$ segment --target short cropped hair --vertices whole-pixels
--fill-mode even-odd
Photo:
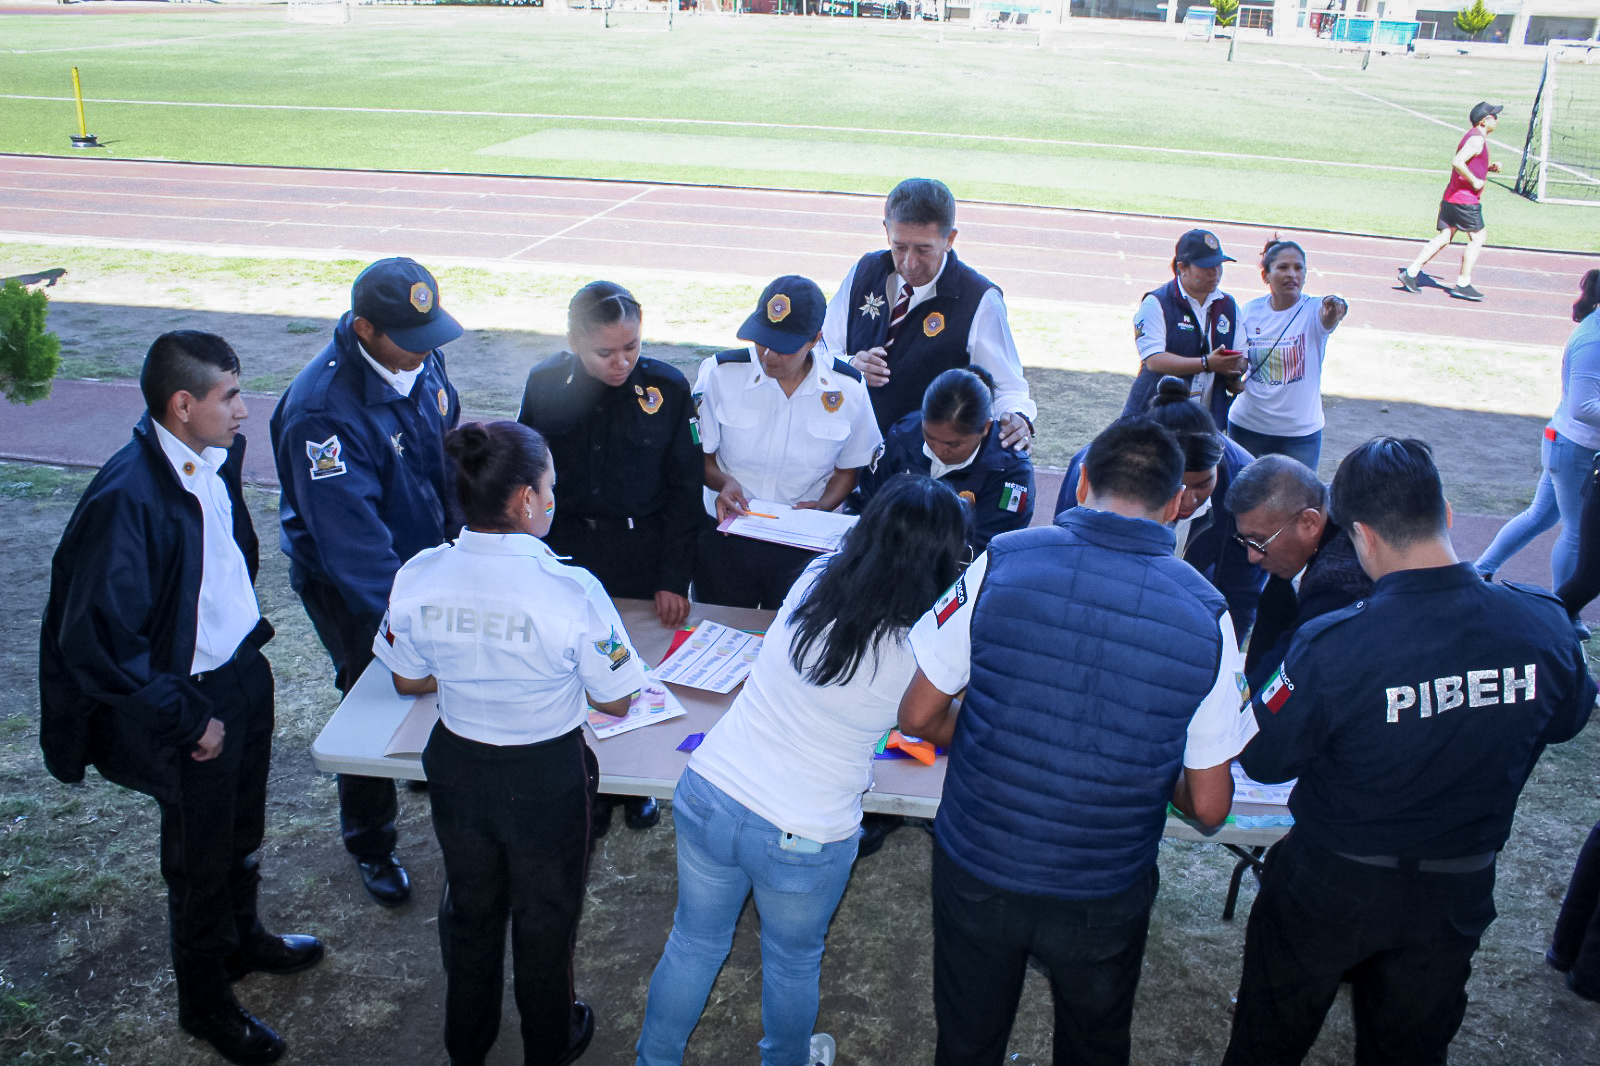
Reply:
[[[1376,533],[1387,544],[1399,550],[1446,533],[1448,511],[1440,475],[1428,444],[1416,438],[1374,437],[1343,458],[1331,485],[1333,518],[1348,530],[1357,521]]]
[[[1304,464],[1287,456],[1271,454],[1251,462],[1233,478],[1224,501],[1227,508],[1235,516],[1262,508],[1273,514],[1295,515],[1306,509],[1326,510],[1327,504],[1327,490],[1314,472]]]
[[[1115,421],[1091,442],[1082,467],[1096,496],[1119,498],[1142,506],[1153,515],[1166,506],[1181,488],[1185,464],[1184,455],[1174,433],[1146,417],[1128,416]]]
[[[444,439],[444,450],[455,462],[455,485],[458,502],[469,525],[480,530],[494,530],[505,525],[512,495],[524,486],[538,486],[551,461],[546,441],[538,432],[514,421],[496,421],[488,423],[467,423],[449,432]]]
[[[159,419],[164,416],[171,397],[182,390],[202,399],[212,391],[218,375],[239,372],[241,364],[237,355],[225,339],[216,334],[194,330],[178,330],[161,334],[149,348],[140,374],[140,387],[151,418]]]
[[[939,180],[922,178],[908,178],[896,185],[888,195],[885,205],[885,221],[906,225],[919,225],[936,224],[940,236],[947,236],[955,227],[955,200],[949,188]]]

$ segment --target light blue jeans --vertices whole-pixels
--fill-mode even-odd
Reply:
[[[1269,454],[1280,454],[1296,460],[1316,472],[1319,461],[1323,434],[1321,430],[1302,436],[1284,436],[1260,433],[1230,422],[1228,426],[1227,435],[1256,458]]]
[[[1554,440],[1541,441],[1541,453],[1544,469],[1529,507],[1506,523],[1474,564],[1480,574],[1493,574],[1510,558],[1559,520],[1563,526],[1552,550],[1551,565],[1554,589],[1571,577],[1576,567],[1580,520],[1585,487],[1589,481],[1596,453],[1557,433]]]
[[[847,884],[857,849],[857,837],[825,844],[816,853],[783,849],[783,832],[724,793],[689,768],[677,784],[673,800],[680,891],[672,929],[651,981],[642,1032],[636,1047],[638,1066],[678,1065],[728,953],[744,901],[753,890],[761,928],[763,1038],[760,1045],[762,1066],[807,1066],[809,1042],[818,1013],[820,972],[826,931]]]

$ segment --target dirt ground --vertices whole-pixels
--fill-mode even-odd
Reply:
[[[0,718],[0,1062],[178,1064],[219,1062],[208,1048],[178,1032],[165,937],[164,892],[155,868],[154,804],[97,779],[69,788],[47,778],[37,751],[36,637],[52,552],[86,475],[15,463],[0,465],[0,543],[9,573],[0,606],[0,689],[18,694]],[[237,986],[241,1002],[276,1026],[291,1045],[287,1062],[308,1064],[441,1063],[443,983],[433,917],[443,873],[423,794],[401,791],[401,857],[414,877],[414,901],[390,912],[369,901],[338,840],[333,780],[312,768],[308,747],[337,701],[328,663],[292,591],[274,542],[276,494],[250,489],[251,509],[264,543],[259,599],[280,633],[268,650],[280,685],[261,909],[270,929],[323,936],[329,957],[318,969],[284,979],[254,975]],[[1595,768],[1600,732],[1547,753],[1526,792],[1500,875],[1499,916],[1477,958],[1467,1020],[1451,1051],[1453,1063],[1550,1065],[1600,1062],[1600,1009],[1570,995],[1541,957],[1576,849],[1600,810]],[[933,1034],[928,896],[929,836],[907,827],[858,868],[830,933],[818,1027],[839,1039],[840,1063],[931,1063]],[[250,389],[277,391],[325,340],[350,276],[333,264],[306,268],[297,282],[220,294],[214,285],[167,297],[188,307],[143,306],[142,283],[114,273],[57,301],[51,313],[72,377],[129,377],[154,334],[178,326],[218,330],[242,352]],[[1215,1063],[1224,1049],[1252,884],[1248,877],[1238,921],[1219,920],[1232,858],[1216,844],[1163,843],[1162,879],[1134,1024],[1136,1063]],[[651,832],[614,828],[597,848],[576,965],[578,993],[595,1008],[599,1031],[584,1063],[630,1063],[651,972],[665,940],[676,895],[671,813]],[[1536,471],[1539,419],[1388,400],[1330,398],[1327,453],[1334,458],[1375,431],[1413,433],[1435,442],[1458,509],[1507,514],[1525,501]],[[560,315],[572,278],[529,279],[496,300],[495,326],[475,331],[448,354],[470,411],[513,413],[527,366],[559,346]],[[755,1061],[760,1030],[759,929],[749,909],[686,1060],[700,1065]],[[1089,367],[1029,368],[1041,409],[1040,460],[1059,465],[1121,406],[1128,378]],[[664,340],[648,349],[685,367],[728,342],[751,297],[739,286],[689,285],[646,332]],[[1031,974],[1010,1049],[1041,1064],[1050,1058],[1049,989]],[[1336,1006],[1311,1061],[1326,1066],[1353,1058],[1347,1006]],[[507,995],[505,1021],[491,1063],[520,1061],[514,1006]],[[245,427],[254,448],[265,447],[267,410]]]

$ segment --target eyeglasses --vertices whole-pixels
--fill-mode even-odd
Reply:
[[[1290,519],[1277,531],[1263,541],[1257,541],[1243,536],[1237,533],[1233,533],[1233,539],[1240,545],[1248,550],[1264,556],[1271,545],[1294,520]]]

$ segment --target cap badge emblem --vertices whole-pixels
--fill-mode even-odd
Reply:
[[[791,311],[791,302],[788,296],[780,293],[775,295],[767,302],[766,313],[769,321],[773,323],[779,323],[786,319]]]
[[[940,313],[935,312],[927,316],[923,323],[923,331],[926,337],[932,338],[942,333],[945,327],[945,317]]]
[[[1210,249],[1215,250],[1219,250],[1219,243],[1217,239],[1213,234],[1206,232],[1203,236],[1204,243]]]
[[[432,311],[434,303],[434,294],[428,285],[424,282],[417,282],[410,288],[409,302],[418,313],[426,315]]]

